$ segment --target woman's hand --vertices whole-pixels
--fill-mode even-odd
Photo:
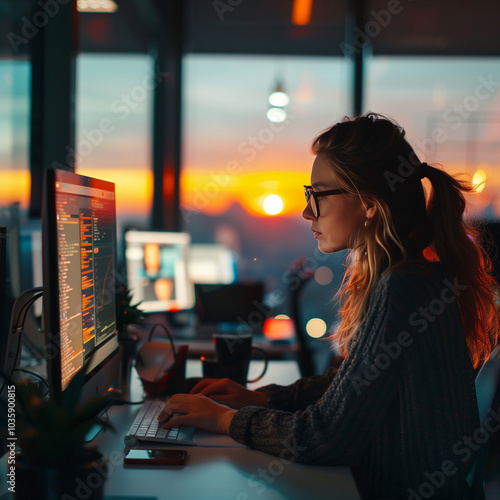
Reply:
[[[238,409],[247,406],[267,406],[267,399],[264,393],[256,391],[252,391],[247,389],[241,385],[227,378],[222,379],[204,379],[194,386],[190,393],[203,395],[218,403],[226,405],[232,408]]]
[[[225,407],[200,394],[175,394],[167,402],[163,410],[158,416],[159,422],[171,418],[160,427],[166,429],[180,425],[195,426],[214,433],[223,434],[228,434],[231,422],[236,410]],[[174,414],[180,414],[178,417],[169,418]]]

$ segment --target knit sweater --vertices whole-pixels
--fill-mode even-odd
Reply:
[[[229,433],[236,440],[250,447],[296,462],[321,465],[350,465],[362,498],[446,498],[461,499],[467,495],[466,477],[477,445],[468,440],[479,426],[473,367],[465,340],[457,298],[464,288],[456,279],[447,276],[441,264],[433,263],[426,272],[413,268],[392,272],[379,280],[371,295],[365,317],[349,349],[349,354],[336,373],[332,368],[326,374],[300,380],[289,386],[270,385],[260,389],[268,398],[269,408],[250,406],[238,410],[231,423]]]

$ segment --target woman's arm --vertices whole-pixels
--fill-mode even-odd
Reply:
[[[308,406],[317,402],[330,385],[337,372],[337,368],[331,368],[323,375],[316,375],[308,378],[300,379],[288,386],[282,386],[273,384],[259,388],[255,391],[265,394],[267,401],[267,407],[269,408],[292,412],[305,409]]]
[[[270,408],[270,404],[279,404],[280,400],[285,403],[291,398],[291,402],[298,395],[303,394],[302,405],[312,398],[317,399],[320,395],[327,380],[336,373],[336,368],[327,371],[327,375],[298,380],[295,384],[285,387],[275,385],[266,387],[256,391],[251,391],[229,379],[205,379],[199,382],[193,389],[190,394],[177,394],[171,397],[158,417],[160,421],[168,420],[161,426],[166,429],[176,425],[191,425],[198,426],[209,431],[228,435],[232,420],[237,411],[231,408]],[[178,417],[170,418],[175,414],[180,414]],[[266,395],[271,394],[270,401]]]
[[[245,407],[235,413],[231,418],[229,433],[234,439],[252,448],[279,456],[288,460],[314,464],[353,464],[357,462],[362,451],[381,422],[397,395],[398,385],[397,369],[393,366],[381,371],[379,377],[373,381],[367,380],[363,370],[373,362],[375,357],[365,358],[366,365],[350,358],[346,360],[324,395],[314,404],[301,411],[292,412],[254,407]]]
[[[313,376],[306,379],[300,379],[288,386],[283,386],[274,384],[262,387],[252,391],[229,379],[203,379],[194,386],[190,392],[192,394],[201,394],[217,402],[237,409],[247,406],[258,406],[289,411],[304,409],[309,405],[315,403],[323,394],[329,386],[342,361],[342,357],[338,356],[334,359],[334,366],[328,370],[326,374]]]
[[[201,394],[217,402],[237,409],[247,406],[257,406],[293,412],[305,408],[309,405],[315,403],[323,394],[329,386],[337,371],[337,367],[332,367],[323,375],[317,375],[304,379],[300,379],[288,386],[282,386],[274,384],[262,387],[252,391],[229,379],[203,379],[189,392],[192,394]]]

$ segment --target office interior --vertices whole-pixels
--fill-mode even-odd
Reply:
[[[345,254],[321,255],[302,213],[305,203],[302,185],[310,183],[311,141],[320,131],[347,115],[353,117],[369,110],[391,116],[405,128],[422,161],[441,164],[448,173],[468,173],[477,187],[468,197],[471,217],[486,221],[495,240],[500,211],[500,59],[499,4],[493,0],[479,2],[388,0],[215,0],[0,0],[0,141],[3,158],[0,167],[0,226],[6,227],[7,265],[2,329],[6,332],[11,304],[24,290],[42,285],[41,260],[42,187],[45,169],[58,168],[115,183],[117,214],[117,282],[133,287],[133,255],[152,249],[152,268],[161,253],[156,245],[167,245],[185,263],[182,299],[164,284],[136,292],[135,299],[146,306],[144,323],[161,322],[172,328],[175,339],[192,344],[191,355],[196,358],[210,345],[213,328],[248,328],[275,360],[296,360],[302,376],[323,373],[336,359],[326,339],[338,321],[335,294],[342,283]],[[250,308],[227,318],[217,317],[205,328],[197,302],[203,285],[215,285],[259,284],[261,294],[252,297]],[[500,443],[493,435],[487,471],[491,492],[500,479]],[[34,342],[44,342],[37,334],[41,313],[41,304],[35,304],[28,322]]]

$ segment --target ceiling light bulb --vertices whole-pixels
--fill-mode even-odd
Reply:
[[[270,105],[276,107],[283,107],[288,105],[290,101],[289,97],[286,93],[282,91],[280,87],[278,85],[278,90],[274,92],[270,95],[268,100]]]
[[[279,123],[284,122],[287,116],[286,111],[279,107],[271,107],[267,112],[267,116],[268,120],[274,123]]]

